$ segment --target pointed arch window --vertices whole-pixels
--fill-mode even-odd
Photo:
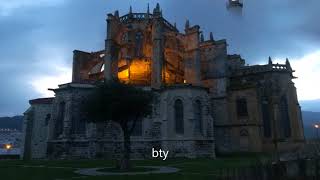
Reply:
[[[184,132],[184,119],[183,108],[183,104],[182,100],[179,99],[175,101],[174,106],[175,125],[175,130],[177,134],[183,134]]]
[[[284,96],[283,96],[280,101],[280,109],[281,123],[281,127],[283,128],[281,128],[283,132],[283,136],[286,138],[290,137],[291,135],[291,125],[289,116],[288,107],[287,98]]]
[[[141,57],[142,56],[143,42],[143,33],[139,31],[139,32],[136,33],[135,40],[135,54],[137,57]]]
[[[122,39],[121,37],[122,43],[127,43],[128,41],[128,32],[126,32],[122,34]]]
[[[200,100],[196,100],[194,103],[194,109],[195,125],[195,130],[197,134],[201,134],[201,136],[203,132],[202,125],[202,109]]]
[[[55,124],[55,137],[59,137],[62,134],[63,130],[63,125],[65,114],[65,106],[66,106],[65,102],[60,102],[58,108],[58,117]]]
[[[241,129],[243,130],[240,130],[240,135],[241,137],[245,137],[249,136],[249,132],[245,129]]]
[[[248,117],[247,101],[246,98],[240,98],[238,99],[237,99],[236,103],[237,109],[237,113],[238,117]]]
[[[269,103],[267,99],[268,98],[263,98],[262,103],[262,115],[263,123],[264,133],[264,137],[269,138],[271,137],[271,123],[270,116]]]
[[[72,117],[72,128],[71,130],[73,134],[85,134],[86,126],[85,119],[77,117]]]
[[[51,118],[51,114],[50,113],[46,115],[45,122],[45,126],[48,126],[49,122]]]

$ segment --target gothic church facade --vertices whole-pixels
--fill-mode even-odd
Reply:
[[[128,14],[120,17],[118,11],[107,15],[107,31],[104,50],[94,52],[74,51],[72,82],[60,85],[55,89],[51,89],[55,94],[55,98],[43,98],[30,100],[30,108],[25,112],[24,127],[24,143],[22,154],[23,158],[95,158],[100,157],[113,158],[121,155],[122,143],[122,133],[118,125],[113,123],[88,123],[80,108],[88,94],[93,90],[97,81],[105,81],[116,78],[124,83],[128,83],[155,93],[158,98],[154,103],[152,115],[138,122],[131,138],[132,144],[132,158],[150,158],[152,147],[171,151],[168,156],[175,157],[215,157],[215,152],[261,152],[272,151],[276,143],[282,151],[302,146],[304,142],[304,134],[300,108],[297,97],[296,89],[293,82],[293,71],[288,60],[283,64],[274,64],[270,57],[268,63],[264,65],[245,65],[245,60],[239,55],[228,55],[227,50],[227,44],[225,40],[215,40],[210,32],[210,39],[205,40],[199,26],[192,26],[187,20],[184,32],[181,32],[164,18],[158,4],[151,14],[148,7],[147,13],[133,13],[131,7]]]

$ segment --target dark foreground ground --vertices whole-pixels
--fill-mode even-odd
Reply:
[[[169,159],[165,161],[159,160],[153,160],[133,161],[133,164],[137,166],[167,166],[179,168],[179,172],[172,174],[133,175],[111,176],[85,176],[74,173],[75,170],[81,168],[110,167],[114,166],[115,162],[106,160],[87,160],[69,161],[65,160],[47,161],[30,161],[8,160],[0,160],[0,179],[7,180],[24,180],[28,179],[33,180],[56,180],[61,179],[65,180],[69,179],[102,180],[102,179],[127,180],[142,180],[142,179],[159,180],[213,180],[221,173],[221,169],[225,169],[239,167],[247,167],[257,162],[257,156],[239,155],[227,157],[222,157],[215,159]]]

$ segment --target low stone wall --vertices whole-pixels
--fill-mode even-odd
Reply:
[[[192,158],[203,157],[208,157],[215,158],[214,144],[213,140],[162,140],[157,141],[147,140],[140,141],[131,141],[131,159],[151,159],[152,149],[159,150],[169,151],[168,158],[178,157]],[[97,141],[74,141],[57,141],[48,143],[48,158],[61,159],[84,159],[88,158],[92,159],[116,159],[120,158],[123,152],[123,141],[105,141],[101,140]]]

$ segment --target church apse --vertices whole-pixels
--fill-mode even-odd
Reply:
[[[120,33],[121,40],[119,42],[120,50],[118,55],[119,59],[113,63],[117,64],[118,66],[117,78],[122,82],[127,83],[138,85],[150,85],[151,67],[151,56],[152,50],[150,26],[149,28],[147,24],[131,24],[133,25],[128,25],[124,27]],[[132,28],[135,27],[135,29]]]
[[[304,135],[300,106],[298,102],[296,88],[291,79],[295,78],[288,59],[285,64],[274,64],[270,57],[268,65],[247,65],[240,55],[229,55],[227,51],[228,44],[225,39],[215,40],[211,32],[208,40],[204,40],[204,34],[198,25],[191,25],[187,19],[183,33],[164,18],[159,4],[151,14],[148,9],[145,13],[133,13],[131,7],[128,14],[120,16],[118,11],[107,15],[107,30],[104,50],[89,52],[74,50],[72,82],[60,85],[58,89],[50,89],[56,92],[51,111],[52,117],[48,129],[56,133],[49,132],[48,147],[48,152],[52,150],[52,157],[60,156],[61,146],[65,146],[62,150],[69,149],[71,145],[78,152],[68,151],[69,155],[93,158],[98,154],[103,153],[109,156],[119,154],[121,136],[115,135],[102,124],[94,124],[85,122],[85,116],[81,110],[81,105],[95,87],[95,82],[117,79],[121,82],[134,85],[155,93],[156,97],[151,116],[143,120],[133,139],[133,157],[144,157],[147,151],[155,145],[169,148],[172,152],[176,151],[178,157],[215,157],[215,151],[224,153],[241,151],[266,152],[273,149],[275,139],[279,139],[279,147],[290,150],[304,144]],[[100,133],[98,129],[105,129],[104,133]]]
[[[134,85],[153,86],[154,82],[160,85],[170,85],[184,83],[185,79],[185,62],[186,57],[185,53],[186,41],[190,39],[190,35],[186,37],[178,31],[176,27],[163,18],[159,8],[155,8],[153,15],[149,11],[146,13],[133,13],[131,9],[129,13],[120,17],[117,11],[113,14],[108,14],[108,21],[106,48],[103,54],[89,53],[78,51],[74,54],[74,66],[73,70],[74,82],[99,81],[105,79],[115,78],[125,83],[129,83]]]

